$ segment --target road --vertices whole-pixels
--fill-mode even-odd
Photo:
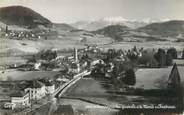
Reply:
[[[83,77],[83,76],[88,75],[91,73],[87,71],[83,71],[85,72],[82,72],[74,76],[74,78],[67,83],[64,84],[60,87],[53,93],[53,97],[57,97],[55,98],[60,97],[61,97],[62,94],[67,91],[67,89],[73,85]]]

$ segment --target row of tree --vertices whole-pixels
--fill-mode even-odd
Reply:
[[[154,56],[158,63],[160,67],[167,66],[171,66],[172,65],[172,61],[173,59],[177,59],[177,52],[175,48],[171,48],[167,50],[167,52],[163,49],[158,49],[157,53],[154,55]]]

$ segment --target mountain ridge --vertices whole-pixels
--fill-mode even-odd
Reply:
[[[71,23],[70,25],[76,28],[81,29],[87,30],[89,31],[93,31],[104,28],[104,27],[112,25],[117,25],[128,26],[128,27],[133,29],[141,27],[147,25],[147,23],[136,21],[131,21],[124,19],[120,17],[118,18],[103,18],[98,20],[88,21],[78,21],[74,23]]]
[[[51,26],[52,24],[52,22],[46,18],[44,17],[40,14],[29,8],[22,6],[16,5],[18,6],[14,6],[2,7],[0,9],[0,21],[4,23],[4,24],[11,25],[16,25],[21,27],[30,28],[34,28],[39,26],[40,25],[47,27]]]
[[[168,21],[159,23],[153,23],[137,29],[137,31],[145,32],[146,33],[150,35],[157,35],[163,37],[176,37],[181,34],[182,35],[184,36],[184,20],[170,20],[172,21]]]

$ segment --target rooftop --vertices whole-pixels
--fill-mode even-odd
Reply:
[[[22,97],[26,95],[27,94],[23,91],[13,91],[10,95],[10,97]]]
[[[53,84],[53,82],[46,79],[40,79],[39,81],[43,83],[44,84],[46,85],[44,86],[52,86]]]
[[[40,88],[44,86],[45,84],[37,80],[32,80],[34,81],[29,81],[29,83],[27,87],[28,88]]]

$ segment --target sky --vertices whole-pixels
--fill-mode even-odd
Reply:
[[[150,20],[173,20],[175,19],[180,20],[184,20],[184,0],[0,0],[0,7],[2,7],[14,5],[21,5],[30,8],[44,16],[53,22],[64,23],[71,23],[76,21],[85,20],[94,20],[106,17],[122,17],[128,20],[135,20],[139,21],[152,19]]]

